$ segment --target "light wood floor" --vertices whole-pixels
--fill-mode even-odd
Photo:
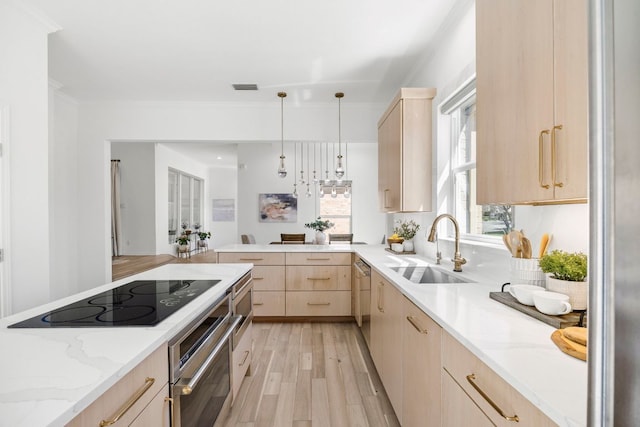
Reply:
[[[245,378],[230,412],[222,423],[224,427],[290,427],[399,426],[398,422],[375,369],[363,338],[356,323],[272,323],[255,322],[253,326],[254,333],[252,375]]]
[[[169,263],[213,263],[217,262],[216,251],[210,250],[191,255],[188,259],[183,257],[178,258],[168,254],[162,255],[130,256],[121,256],[112,258],[112,279],[113,281]]]

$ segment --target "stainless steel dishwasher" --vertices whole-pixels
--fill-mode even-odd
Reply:
[[[357,256],[354,263],[355,277],[354,286],[355,284],[354,294],[355,300],[354,304],[356,321],[361,330],[367,344],[367,346],[370,346],[370,310],[371,288],[371,275],[370,266],[366,264],[363,260],[358,257]]]

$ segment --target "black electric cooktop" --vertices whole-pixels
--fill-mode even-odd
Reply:
[[[12,328],[89,327],[151,326],[160,322],[217,284],[221,280],[140,280],[131,282],[60,308],[8,326]]]

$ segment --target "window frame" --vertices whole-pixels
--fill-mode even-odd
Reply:
[[[324,191],[324,197],[318,197],[318,210],[317,215],[326,220],[347,218],[349,223],[349,229],[346,231],[341,231],[339,232],[352,233],[353,227],[353,188],[351,180],[344,180],[340,182],[331,181],[327,184],[322,184]],[[326,215],[322,215],[322,200],[331,199],[331,187],[335,182],[337,197],[348,199],[350,204],[349,211],[349,215],[342,215],[336,214]],[[349,198],[344,198],[344,191],[348,186],[351,194]],[[333,227],[326,232],[329,233],[335,228]]]
[[[182,233],[183,212],[182,199],[183,188],[182,188],[184,180],[188,180],[189,190],[188,202],[189,200],[188,215],[189,229],[193,229],[195,214],[195,182],[199,183],[198,199],[200,200],[200,205],[198,211],[198,215],[200,218],[200,225],[203,226],[204,214],[204,187],[205,181],[201,178],[174,168],[168,168],[168,183],[171,184],[171,175],[174,174],[177,176],[177,180],[175,194],[175,201],[174,212],[177,217],[177,226],[175,236],[168,233],[169,243],[175,243],[175,239]],[[169,199],[168,210],[171,209]]]

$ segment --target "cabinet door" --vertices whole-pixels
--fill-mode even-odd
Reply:
[[[384,286],[384,278],[375,270],[371,270],[371,294],[370,317],[370,352],[378,373],[382,377],[382,351],[384,344],[383,339],[383,320],[382,293],[382,289]]]
[[[401,184],[400,180],[401,174],[401,160],[402,126],[403,103],[400,99],[391,110],[379,127],[378,132],[379,155],[378,164],[379,179],[378,184],[380,209],[384,212],[395,212],[401,210]]]
[[[483,0],[476,3],[477,129],[477,204],[502,203],[518,203],[553,199],[553,186],[551,182],[550,133],[553,127],[553,107],[554,103],[553,84],[553,0],[518,1],[508,0]]]
[[[491,427],[495,426],[475,404],[446,371],[442,369],[442,427],[458,427],[462,426]]]
[[[286,291],[295,291],[306,290],[311,291],[320,290],[324,291],[335,290],[351,290],[351,268],[348,266],[288,266],[286,269]]]
[[[388,282],[384,282],[384,286],[381,289],[382,294],[381,296],[382,306],[384,310],[383,319],[382,378],[385,389],[399,421],[403,424],[402,413],[402,395],[403,391],[402,370],[403,359],[402,354],[403,342],[402,338],[403,318],[403,296],[395,287]]]
[[[587,157],[588,149],[588,28],[587,4],[586,0],[555,0],[554,11],[555,121],[555,125],[563,127],[555,129],[556,153],[556,176],[555,199],[586,199],[588,195],[588,161]]]
[[[129,426],[132,427],[146,427],[150,426],[159,427],[170,427],[170,402],[168,399],[169,395],[168,387],[159,392],[145,408],[133,421]]]
[[[404,427],[440,427],[441,359],[441,327],[408,299],[403,298],[404,311],[403,316],[403,364],[403,399],[402,422]]]

